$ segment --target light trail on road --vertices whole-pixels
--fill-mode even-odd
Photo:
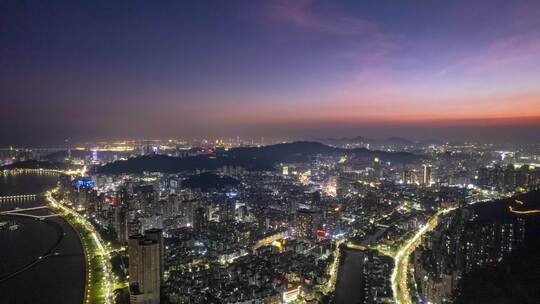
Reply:
[[[525,214],[529,214],[540,213],[540,209],[524,210],[515,210],[512,206],[508,206],[509,213],[510,212],[516,214],[521,214],[521,215]]]
[[[342,240],[338,240],[335,244],[336,248],[334,252],[334,259],[330,267],[329,273],[330,277],[326,286],[326,291],[329,292],[335,290],[335,287],[337,279],[339,267],[341,252],[340,247],[344,242],[343,238]]]
[[[426,233],[433,230],[437,226],[439,217],[447,213],[456,209],[458,209],[454,207],[438,211],[434,216],[429,219],[411,239],[407,240],[397,252],[394,258],[394,268],[391,277],[391,284],[395,303],[400,304],[402,303],[407,304],[412,304],[412,300],[407,286],[409,257],[419,244],[422,236]]]
[[[47,199],[51,205],[55,207],[60,209],[76,218],[81,225],[88,231],[94,240],[95,243],[98,250],[97,254],[101,257],[102,268],[104,272],[104,304],[110,304],[114,303],[114,295],[112,291],[112,286],[114,286],[114,278],[111,271],[112,267],[110,263],[110,256],[108,251],[104,245],[104,243],[99,234],[95,229],[93,225],[89,222],[81,215],[77,212],[67,207],[62,204],[57,202],[52,196],[51,192],[47,192],[46,195]],[[88,297],[84,302],[89,303]]]

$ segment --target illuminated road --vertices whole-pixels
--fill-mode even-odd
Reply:
[[[395,304],[396,303],[412,304],[411,296],[407,286],[409,262],[410,255],[416,248],[420,244],[421,238],[424,234],[433,230],[437,225],[440,216],[456,209],[457,208],[449,208],[437,212],[433,217],[431,217],[425,225],[421,227],[419,231],[411,238],[405,242],[395,255],[394,260],[395,265],[391,277],[391,283],[393,294]]]
[[[335,244],[336,248],[334,252],[334,259],[329,269],[329,273],[330,277],[326,286],[326,292],[330,292],[334,290],[335,290],[336,283],[338,274],[339,266],[341,255],[341,251],[340,246],[343,244],[344,240],[342,239],[338,240]]]
[[[508,207],[509,211],[510,212],[516,214],[531,214],[540,213],[540,209],[524,210],[516,210],[511,206]]]
[[[529,214],[533,214],[540,213],[540,209],[521,210],[517,210],[512,207],[513,206],[508,206],[508,209],[510,213],[518,214],[522,215]],[[520,205],[524,205],[526,203],[522,201],[515,199],[515,203]]]
[[[46,173],[57,174],[76,175],[80,175],[84,176],[87,170],[86,166],[83,166],[83,168],[74,170],[74,169],[67,170],[55,169],[45,169],[41,168],[37,169],[26,169],[22,168],[8,169],[2,171],[3,174],[16,173],[14,174],[21,173]]]
[[[97,252],[88,252],[88,248],[85,247],[86,259],[87,257],[87,264],[91,258],[90,255],[100,256],[101,266],[103,270],[104,279],[102,288],[103,290],[103,303],[108,304],[114,303],[114,295],[112,289],[114,283],[112,271],[112,267],[110,263],[110,255],[104,244],[104,243],[99,234],[91,223],[87,221],[85,217],[68,207],[60,203],[58,203],[54,197],[52,197],[51,192],[46,192],[46,198],[53,207],[57,208],[74,217],[78,223],[82,225],[88,232],[91,236],[96,245]],[[88,277],[85,293],[85,303],[91,303],[91,298],[92,296],[89,291],[91,290],[90,286],[91,282],[92,271],[87,271]],[[81,239],[84,247],[85,245],[85,240]]]

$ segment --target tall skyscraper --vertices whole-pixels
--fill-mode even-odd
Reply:
[[[96,162],[97,160],[98,162],[98,154],[97,149],[92,149],[91,151],[92,161]]]
[[[127,243],[128,239],[129,232],[128,223],[127,212],[127,208],[122,205],[119,205],[114,208],[114,216],[113,221],[114,227],[118,240],[121,244],[123,244]]]
[[[296,214],[296,233],[299,238],[312,240],[316,238],[317,234],[317,230],[319,226],[321,218],[320,213],[305,209],[299,209]]]
[[[234,222],[235,220],[236,203],[232,200],[227,200],[219,206],[219,221],[222,222]]]
[[[194,209],[195,211],[197,204],[198,206],[198,202],[193,200],[187,200],[180,203],[180,207],[183,220],[183,224],[186,226],[193,226],[194,216]]]
[[[142,185],[133,190],[137,193],[137,197],[140,202],[141,207],[145,212],[154,213],[156,212],[156,208],[159,197],[158,193],[155,189],[154,185]]]
[[[208,213],[206,208],[202,207],[197,207],[194,213],[193,231],[196,233],[200,233],[206,230],[206,229],[208,225]]]
[[[431,165],[425,164],[423,164],[422,167],[422,184],[429,187],[431,184],[431,169],[432,169]]]
[[[158,242],[160,261],[160,279],[161,283],[163,283],[164,277],[164,244],[163,233],[161,229],[160,229],[153,228],[145,231],[145,238]]]
[[[161,273],[161,259],[160,244],[155,240],[139,235],[135,235],[129,237],[129,277],[130,299],[130,303],[135,304],[160,304]],[[154,238],[158,234],[153,234]]]
[[[129,285],[132,286],[138,284],[139,280],[139,269],[140,265],[139,248],[139,243],[144,240],[144,236],[140,234],[137,234],[129,236],[128,243],[129,266],[128,271],[129,269]]]

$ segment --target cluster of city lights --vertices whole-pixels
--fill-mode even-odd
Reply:
[[[456,207],[452,207],[438,211],[435,215],[428,220],[428,222],[419,229],[414,236],[404,243],[402,247],[398,250],[394,258],[394,268],[391,275],[391,285],[393,293],[394,302],[398,304],[403,303],[409,304],[412,303],[411,296],[407,286],[409,257],[419,244],[422,236],[432,230],[437,226],[439,217],[447,213],[456,209]]]
[[[110,304],[114,303],[112,287],[114,286],[114,278],[112,274],[112,267],[110,263],[110,257],[109,252],[99,234],[91,223],[86,220],[86,218],[75,211],[58,202],[52,195],[57,189],[46,193],[47,199],[52,206],[59,209],[72,216],[76,219],[78,223],[82,225],[92,237],[96,245],[97,250],[96,255],[100,256],[101,268],[103,269],[104,277],[103,285],[104,299],[104,304]],[[86,294],[86,303],[90,303],[89,286],[91,283],[91,271],[88,275],[88,282]],[[87,263],[90,263],[90,253],[86,252]]]
[[[334,260],[333,260],[329,269],[330,278],[326,287],[329,292],[333,291],[335,289],[335,285],[336,285],[339,266],[340,259],[341,257],[341,253],[340,246],[344,243],[345,239],[339,239],[339,240],[335,242],[336,250],[335,248],[334,255]]]

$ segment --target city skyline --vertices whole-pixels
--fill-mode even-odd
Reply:
[[[1,4],[0,73],[0,110],[1,146],[58,144],[67,138],[74,141],[125,138],[168,138],[230,136],[299,139],[352,136],[381,137],[401,136],[413,139],[476,140],[500,142],[527,142],[540,140],[540,72],[540,3],[532,1],[494,1],[425,3],[284,1],[258,2],[248,1],[199,3],[166,1],[157,6],[142,2],[30,2],[6,1]]]
[[[0,244],[0,303],[181,304],[185,303],[288,304],[539,303],[540,187],[540,0],[421,1],[355,0],[274,0],[144,1],[0,0]]]

